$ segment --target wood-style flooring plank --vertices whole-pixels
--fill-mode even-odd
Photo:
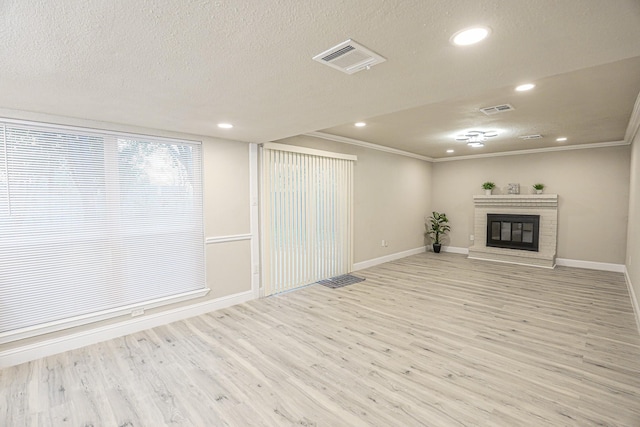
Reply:
[[[552,270],[471,260],[461,255],[424,253],[356,272],[366,281],[335,290],[314,285],[50,357],[0,371],[0,426],[119,426],[296,426],[640,426],[640,339],[623,274],[561,267]]]

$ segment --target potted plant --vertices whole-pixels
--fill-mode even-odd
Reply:
[[[428,223],[425,223],[426,230],[425,235],[428,235],[433,241],[433,250],[435,253],[439,253],[441,249],[441,237],[451,230],[448,224],[448,219],[445,213],[440,213],[433,211]]]
[[[545,185],[541,183],[536,183],[538,184],[534,184],[533,187],[536,191],[537,194],[542,194],[543,190],[545,186]]]
[[[491,195],[492,193],[492,191],[495,187],[495,183],[488,181],[484,183],[483,182],[482,187],[485,191],[485,195]]]

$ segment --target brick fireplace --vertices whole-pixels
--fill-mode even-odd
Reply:
[[[474,245],[469,248],[469,258],[521,264],[549,268],[554,268],[555,264],[557,241],[557,218],[558,196],[554,194],[530,195],[504,195],[474,196],[475,215],[474,220]],[[517,248],[507,248],[487,246],[487,233],[488,215],[499,216],[516,215],[520,217],[527,216],[534,216],[539,217],[537,250],[528,250]]]

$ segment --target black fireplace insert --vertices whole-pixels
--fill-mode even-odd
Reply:
[[[487,239],[486,246],[534,251],[538,252],[539,232],[539,215],[523,215],[501,214],[487,214]]]

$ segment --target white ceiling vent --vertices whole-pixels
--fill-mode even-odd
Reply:
[[[384,62],[386,59],[352,40],[349,39],[313,57],[314,60],[339,70],[348,74],[352,74],[362,70],[367,69],[374,65]]]
[[[492,115],[500,113],[514,110],[514,107],[509,104],[503,104],[495,106],[483,108],[479,109],[486,115]]]
[[[539,139],[542,138],[542,135],[538,134],[533,134],[531,135],[527,135],[519,136],[520,139],[527,140]]]

